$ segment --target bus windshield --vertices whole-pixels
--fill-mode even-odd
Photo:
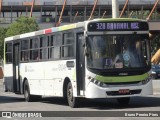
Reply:
[[[148,35],[141,34],[131,34],[129,35],[102,35],[104,36],[92,35],[88,36],[87,43],[86,41],[87,47],[87,65],[89,68],[102,69],[111,69],[136,68],[140,68],[147,67],[147,65],[149,65],[150,58],[148,46]]]

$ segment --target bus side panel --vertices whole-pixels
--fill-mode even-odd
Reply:
[[[13,92],[13,70],[12,72],[13,68],[13,65],[11,64],[5,64],[4,67],[4,84],[5,84],[8,91]]]
[[[74,91],[74,96],[77,96],[76,77],[76,64],[75,59],[71,59],[69,60],[52,61],[42,62],[25,63],[21,63],[20,68],[22,79],[27,78],[30,88],[30,93],[34,95],[38,95],[55,96],[63,96],[63,86],[64,80],[65,78],[69,78],[72,83]],[[74,67],[67,67],[67,61],[73,61],[74,63]]]
[[[30,89],[30,93],[36,95],[44,95],[44,90],[43,83],[42,83],[44,79],[44,73],[43,62],[33,62],[31,63],[21,63],[20,70],[21,72],[20,73],[22,77],[23,81],[25,77],[26,78],[27,78],[29,85]]]
[[[54,86],[56,85],[55,82],[58,78],[59,80],[59,74],[57,70],[55,69],[57,68],[56,65],[58,64],[54,64],[55,62],[56,61],[52,62],[54,61],[48,61],[50,62],[45,62],[44,65],[45,76],[45,80],[43,81],[44,89],[44,95],[51,96],[55,95],[54,92]]]
[[[73,59],[69,59],[71,60],[65,60],[55,61],[45,62],[44,64],[45,80],[43,82],[45,93],[44,91],[45,95],[59,96],[63,96],[63,85],[65,78],[69,78],[69,79],[72,83],[73,87],[74,91],[73,89],[74,93],[72,94],[76,95],[77,91],[76,93],[76,82],[75,84],[76,80],[75,69],[76,69],[74,64],[74,67],[67,67],[67,61],[73,61],[75,64],[75,60]]]

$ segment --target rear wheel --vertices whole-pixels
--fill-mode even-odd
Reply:
[[[3,83],[3,90],[4,92],[8,92],[7,85],[6,87],[5,83]]]
[[[37,95],[32,95],[30,94],[30,90],[29,85],[27,79],[24,84],[24,95],[25,101],[29,102],[37,100],[40,100],[41,98],[41,96]]]
[[[123,98],[117,98],[117,102],[122,105],[128,105],[130,101],[130,97],[125,97]]]
[[[74,97],[73,96],[73,88],[71,82],[69,82],[67,86],[67,100],[70,107],[74,108],[78,106],[78,98]]]

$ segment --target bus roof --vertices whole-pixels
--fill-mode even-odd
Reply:
[[[5,38],[5,41],[10,41],[23,38],[34,37],[32,36],[47,34],[55,32],[63,31],[72,29],[81,27],[85,27],[85,24],[89,22],[96,21],[114,21],[112,22],[117,21],[145,21],[143,20],[136,19],[130,18],[98,18],[96,19],[95,19],[87,21],[75,23],[61,26],[57,27],[54,27],[50,28],[37,31],[26,33],[18,35]]]

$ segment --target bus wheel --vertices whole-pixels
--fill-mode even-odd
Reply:
[[[3,90],[4,92],[8,92],[8,90],[4,82],[3,86]]]
[[[73,90],[71,82],[69,82],[67,86],[67,99],[69,106],[73,108],[77,107],[78,103],[78,98],[74,97],[73,96]]]
[[[117,102],[121,105],[128,105],[130,101],[130,97],[125,97],[123,98],[117,98]]]
[[[28,81],[26,80],[24,84],[24,95],[25,101],[29,102],[33,101],[33,95],[30,95],[30,91]]]

